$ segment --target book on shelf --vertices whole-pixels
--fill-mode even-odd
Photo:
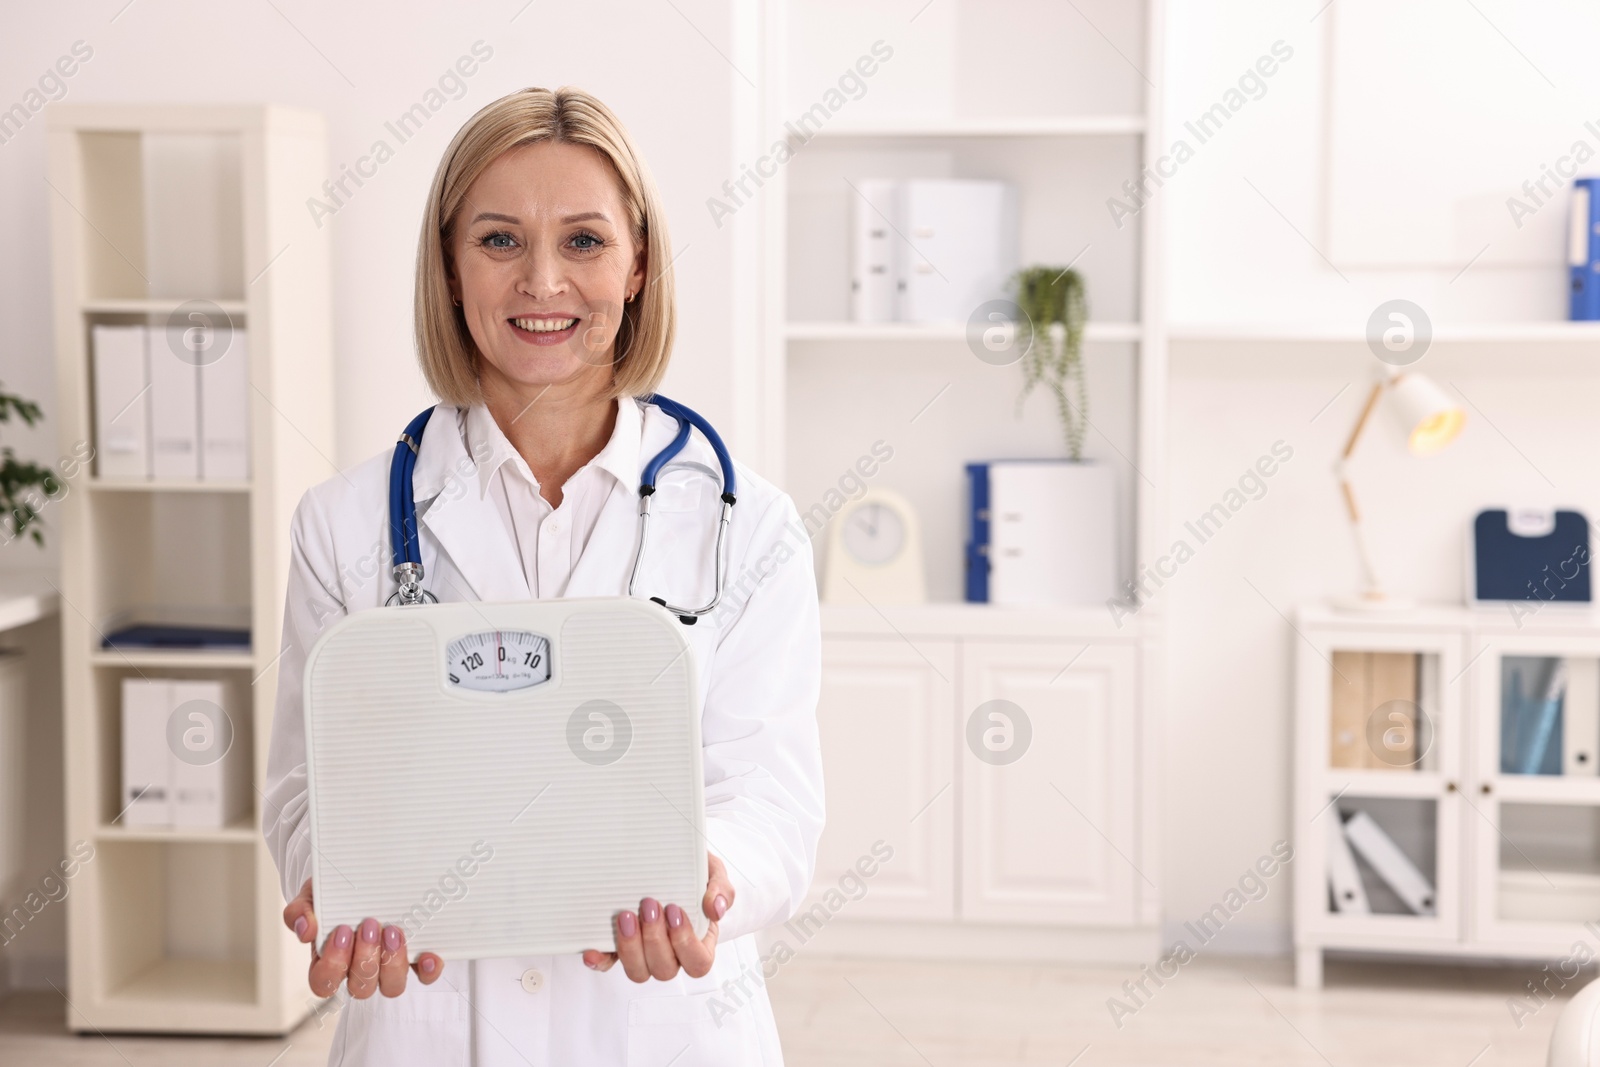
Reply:
[[[248,608],[146,606],[119,613],[106,620],[100,628],[102,649],[111,650],[142,650],[228,652],[249,652],[252,647]]]

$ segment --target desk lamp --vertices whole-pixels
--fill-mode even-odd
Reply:
[[[1361,523],[1361,517],[1347,473],[1348,464],[1371,415],[1387,393],[1391,398],[1391,406],[1407,436],[1408,451],[1414,456],[1428,456],[1443,450],[1459,435],[1465,423],[1465,412],[1435,382],[1420,373],[1389,369],[1373,386],[1336,465],[1336,470],[1363,573],[1364,587],[1359,597],[1335,599],[1335,606],[1344,610],[1367,611],[1399,610],[1412,606],[1410,602],[1390,596],[1379,581]]]

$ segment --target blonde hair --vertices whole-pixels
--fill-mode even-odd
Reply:
[[[675,335],[675,288],[670,267],[672,259],[663,209],[654,182],[620,121],[602,102],[584,91],[566,86],[552,91],[534,86],[503,97],[482,108],[458,131],[441,160],[431,186],[419,241],[415,285],[414,329],[419,361],[429,386],[441,400],[463,407],[483,401],[478,377],[481,354],[453,300],[447,280],[448,247],[457,213],[470,186],[494,161],[511,149],[545,141],[589,146],[605,156],[617,176],[635,244],[644,249],[647,281],[632,301],[624,304],[616,338],[611,396],[644,396],[653,392],[666,371]]]

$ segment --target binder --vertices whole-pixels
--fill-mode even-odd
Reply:
[[[199,388],[199,435],[200,439],[199,476],[206,481],[246,480],[249,476],[249,426],[250,388],[247,335],[244,330],[236,328],[232,331],[227,351],[198,368]]]
[[[1587,518],[1579,511],[1523,507],[1512,509],[1484,509],[1474,518],[1468,553],[1469,600],[1474,606],[1485,602],[1532,601],[1543,603],[1588,603],[1592,600],[1589,558],[1589,532]]]
[[[1015,460],[967,465],[971,495],[968,583],[968,599],[976,594],[995,604],[1100,605],[1116,597],[1117,547],[1116,485],[1114,472],[1104,464],[1051,460]]]
[[[1008,281],[1017,269],[1017,214],[1015,189],[1008,183],[988,180],[916,179],[904,182],[901,192],[901,213],[909,246],[902,250],[904,286],[898,317],[911,322],[966,322],[984,302],[1004,297]]]
[[[1365,652],[1334,651],[1332,655],[1333,672],[1330,677],[1330,766],[1337,768],[1360,768],[1366,765],[1366,721],[1369,708],[1367,701],[1367,676],[1368,656]]]
[[[1418,684],[1418,656],[1413,653],[1374,652],[1369,654],[1368,696],[1368,716],[1378,715],[1380,720],[1365,737],[1365,766],[1374,769],[1410,769],[1416,762],[1416,703]],[[1400,730],[1405,741],[1403,747],[1388,747],[1386,741],[1389,731]]]
[[[220,681],[210,680],[170,681],[168,697],[169,714],[180,713],[180,744],[183,731],[194,730],[196,744],[205,746],[198,751],[200,763],[171,752],[169,765],[172,794],[172,825],[193,828],[221,828],[243,812],[246,797],[239,788],[245,780],[239,772],[240,738],[209,718],[198,717],[202,712],[183,714],[185,705],[194,702],[203,702],[208,706],[204,712],[217,707],[227,716],[225,689]]]
[[[1600,746],[1600,658],[1571,658],[1566,663],[1567,682],[1562,711],[1562,773],[1569,775],[1595,776],[1597,772],[1597,750]]]
[[[1429,916],[1437,914],[1434,887],[1387,833],[1365,812],[1356,812],[1344,825],[1343,829],[1350,846],[1396,894],[1414,914]]]
[[[1334,811],[1326,824],[1327,854],[1326,863],[1333,911],[1342,914],[1370,914],[1369,901],[1338,812]]]
[[[149,368],[146,327],[141,325],[123,326],[96,324],[92,330],[97,477],[107,480],[148,480],[151,476],[149,436]]]
[[[152,472],[155,479],[197,480],[199,476],[198,402],[199,381],[192,354],[186,352],[184,335],[187,327],[174,324],[155,334],[150,343]]]
[[[1574,321],[1591,321],[1600,319],[1600,199],[1596,188],[1600,179],[1581,178],[1574,181],[1570,204],[1568,261],[1570,286],[1569,301],[1569,318]]]
[[[123,824],[130,826],[171,826],[172,809],[166,736],[169,689],[167,682],[125,677],[122,682],[122,780],[121,803]]]
[[[854,232],[852,282],[852,313],[855,322],[889,322],[896,320],[901,257],[904,241],[896,231],[899,226],[899,182],[892,179],[863,179],[857,183],[858,196],[854,203]]]
[[[969,489],[969,534],[965,549],[965,597],[968,602],[985,603],[989,601],[990,504],[989,481],[989,463],[972,463],[965,466]]]

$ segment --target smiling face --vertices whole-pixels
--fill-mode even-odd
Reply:
[[[449,238],[450,288],[482,357],[479,371],[484,397],[537,395],[552,386],[569,386],[580,394],[603,393],[611,383],[616,340],[625,301],[642,287],[645,277],[645,251],[633,238],[619,181],[604,156],[588,146],[544,141],[508,151],[487,167],[468,189]]]

